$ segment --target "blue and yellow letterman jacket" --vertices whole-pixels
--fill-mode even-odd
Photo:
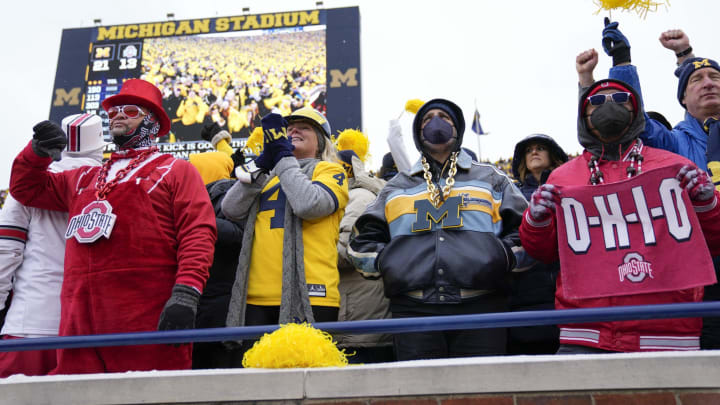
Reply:
[[[473,163],[469,155],[462,151],[458,159],[454,185],[447,199],[436,209],[431,203],[419,160],[408,173],[401,173],[388,182],[376,199],[356,221],[347,251],[356,268],[369,278],[383,277],[385,293],[389,298],[405,296],[430,304],[455,304],[502,288],[510,272],[517,264],[516,255],[522,255],[517,231],[527,204],[524,197],[507,176],[489,164]]]

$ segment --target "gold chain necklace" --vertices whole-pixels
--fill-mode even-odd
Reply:
[[[430,200],[434,207],[438,208],[450,194],[450,191],[455,182],[454,177],[457,171],[456,163],[459,152],[453,152],[450,157],[450,168],[448,172],[448,176],[442,189],[442,198],[441,195],[441,191],[432,181],[432,175],[430,171],[430,166],[425,156],[423,156],[421,161],[424,174],[423,176],[427,184],[427,189],[430,196]]]

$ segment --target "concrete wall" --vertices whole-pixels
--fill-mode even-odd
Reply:
[[[196,371],[132,372],[127,373],[37,377],[13,376],[0,381],[0,404],[93,404],[207,404],[251,402],[264,402],[280,404],[322,404],[331,403],[362,404],[525,405],[536,404],[601,405],[605,404],[680,405],[720,404],[720,351],[700,351],[696,352],[678,352],[557,356],[526,356],[473,358],[401,362],[339,368],[269,370],[261,369],[235,369]]]

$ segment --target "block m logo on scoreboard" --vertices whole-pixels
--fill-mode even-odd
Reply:
[[[331,79],[330,86],[331,88],[335,88],[340,87],[344,84],[348,87],[354,87],[358,86],[358,82],[357,78],[358,70],[357,68],[348,68],[344,73],[338,69],[331,69],[330,72]]]
[[[63,88],[55,88],[55,97],[53,102],[53,106],[56,107],[67,105],[80,105],[80,99],[81,87],[74,87],[68,92]]]

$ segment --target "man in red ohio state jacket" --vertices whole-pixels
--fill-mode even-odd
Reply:
[[[546,183],[533,194],[520,227],[521,242],[527,253],[539,260],[550,262],[561,258],[560,275],[557,280],[555,307],[561,309],[696,302],[702,301],[703,285],[714,284],[715,277],[710,256],[720,254],[720,209],[718,194],[707,174],[688,160],[678,155],[643,145],[639,137],[645,126],[642,104],[638,93],[629,84],[606,78],[592,84],[580,96],[578,108],[578,139],[585,150],[581,155],[554,170]],[[627,254],[641,249],[658,249],[646,238],[623,235],[622,243],[615,243],[615,235],[604,235],[611,241],[603,240],[600,216],[578,228],[561,226],[562,221],[573,215],[568,208],[561,216],[560,209],[566,209],[563,188],[567,188],[569,194],[572,187],[584,186],[588,193],[617,182],[642,181],[635,176],[665,167],[670,173],[670,180],[677,180],[676,195],[688,193],[689,203],[685,207],[695,211],[700,228],[692,234],[697,238],[684,251],[691,255],[681,266],[669,265],[661,259],[654,263],[654,276],[647,277],[644,283],[634,283],[645,276],[634,267],[631,281],[617,275],[631,266],[622,267],[622,260],[603,266],[600,259],[615,254]],[[702,322],[699,318],[607,322],[561,325],[559,354],[570,353],[624,352],[659,350],[699,350]],[[573,232],[589,240],[588,250],[578,253],[582,262],[563,262],[562,258],[572,238],[565,235]],[[650,218],[643,225],[630,214],[621,217],[632,224],[632,232],[655,226]],[[592,63],[592,53],[578,55],[578,73],[584,64]],[[607,228],[622,226],[617,214]],[[683,286],[667,282],[674,276],[683,281]],[[667,226],[657,225],[657,232],[667,232]],[[616,208],[626,209],[632,204],[618,204]],[[610,282],[601,283],[614,276],[615,290]],[[674,211],[662,215],[663,219],[675,215]],[[618,229],[617,240],[622,240]],[[620,190],[630,190],[628,185]],[[611,207],[616,215],[619,210]],[[598,249],[595,256],[591,249]]]
[[[35,126],[33,140],[14,161],[11,179],[11,194],[24,205],[69,212],[64,279],[61,295],[61,317],[59,335],[64,336],[193,328],[197,304],[207,278],[213,255],[216,233],[214,212],[199,174],[188,162],[158,152],[152,140],[169,132],[170,121],[161,104],[162,98],[158,88],[143,80],[131,79],[124,83],[119,93],[104,100],[102,104],[110,119],[110,133],[119,149],[100,167],[84,167],[60,173],[51,173],[45,170],[68,141],[63,131],[55,124],[46,120]],[[143,345],[99,348],[62,349],[58,353],[58,365],[53,374],[63,374],[162,369],[185,369],[191,367],[191,345]]]

